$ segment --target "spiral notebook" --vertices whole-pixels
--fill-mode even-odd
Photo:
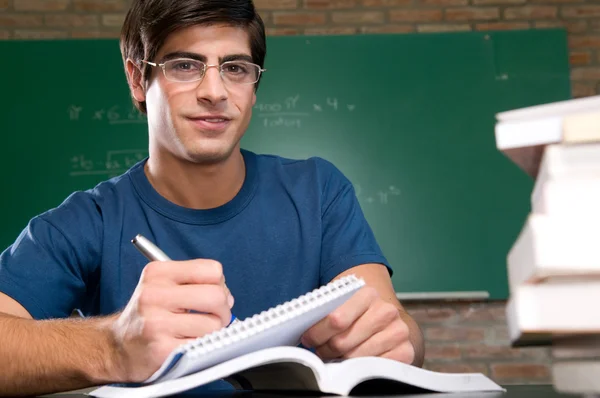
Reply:
[[[145,383],[154,383],[179,378],[194,373],[239,356],[270,347],[283,346],[296,346],[300,344],[300,338],[304,332],[346,301],[366,283],[352,274],[334,281],[299,297],[240,321],[179,347],[170,354],[161,366]]]

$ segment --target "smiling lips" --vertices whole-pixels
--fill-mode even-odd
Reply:
[[[231,121],[228,117],[221,115],[212,115],[208,116],[203,116],[191,117],[187,118],[192,122],[192,124],[201,130],[206,131],[217,132],[221,132],[227,128]]]

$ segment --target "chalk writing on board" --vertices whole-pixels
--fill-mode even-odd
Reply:
[[[400,189],[393,185],[389,185],[384,189],[380,189],[373,192],[366,192],[360,184],[354,184],[355,193],[359,201],[363,202],[369,205],[377,204],[386,205],[390,203],[395,199],[393,198],[401,195]]]
[[[113,176],[121,174],[125,172],[131,167],[141,160],[148,156],[148,149],[134,149],[132,150],[117,150],[107,151],[105,159],[93,159],[81,154],[73,155],[70,159],[70,170],[69,175],[74,177],[78,176],[101,175]]]
[[[147,116],[140,112],[134,107],[129,108],[129,109],[116,105],[104,108],[85,108],[78,105],[72,104],[68,107],[67,112],[70,121],[74,122],[85,121],[89,121],[113,124],[147,124]]]
[[[336,112],[340,111],[351,112],[355,111],[357,105],[344,103],[336,97],[330,97],[324,98],[322,102],[316,103],[302,100],[300,95],[294,95],[283,99],[282,101],[266,103],[259,103],[255,104],[254,109],[261,120],[262,126],[268,128],[299,128],[303,126],[303,121],[315,114],[321,114],[327,112]]]

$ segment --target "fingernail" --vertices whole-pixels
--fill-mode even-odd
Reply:
[[[230,309],[233,307],[234,303],[234,297],[230,294],[228,297],[228,302]]]

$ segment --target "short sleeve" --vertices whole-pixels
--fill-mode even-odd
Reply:
[[[321,283],[327,283],[342,272],[354,266],[369,263],[379,263],[386,266],[390,275],[393,271],[376,240],[373,232],[363,213],[355,193],[353,185],[337,168],[327,161],[321,160],[323,169],[326,175],[322,193],[322,244],[321,267]]]
[[[89,287],[89,277],[98,264],[101,241],[98,211],[88,198],[82,193],[72,195],[58,207],[31,219],[12,245],[7,248],[0,256],[0,291],[17,301],[36,319],[62,318],[70,316],[73,310],[81,306]]]

